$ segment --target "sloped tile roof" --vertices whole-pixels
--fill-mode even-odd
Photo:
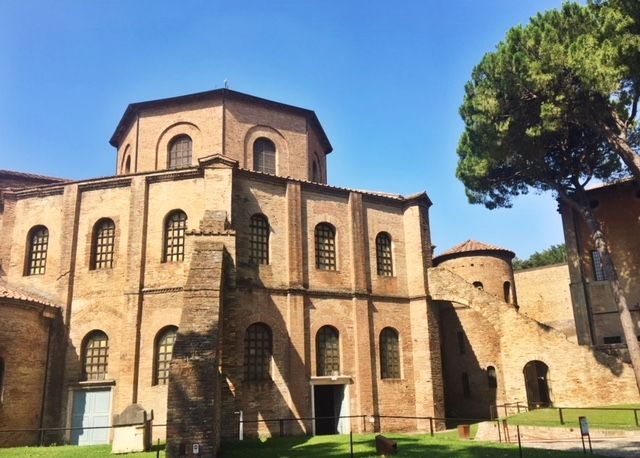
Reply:
[[[506,253],[512,257],[516,254],[509,250],[493,245],[487,244],[473,240],[468,240],[458,245],[437,256],[433,260],[434,262],[441,261],[445,258],[457,257],[455,255],[467,253],[487,251],[492,251]]]
[[[18,300],[23,301],[56,307],[58,305],[46,299],[24,291],[22,290],[8,285],[4,282],[0,280],[0,298],[4,298]]]

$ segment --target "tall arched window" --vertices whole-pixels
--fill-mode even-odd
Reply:
[[[376,238],[376,248],[377,270],[378,276],[393,276],[392,256],[391,239],[390,235],[385,232],[380,232]]]
[[[321,177],[319,172],[319,168],[317,163],[315,159],[313,159],[312,166],[312,181],[316,182],[320,182],[321,181]]]
[[[264,138],[260,138],[255,141],[253,146],[254,170],[271,174],[276,174],[276,149],[274,144],[271,140]]]
[[[48,244],[48,229],[44,226],[34,226],[29,232],[27,243],[28,243],[28,247],[27,262],[25,268],[25,275],[41,275],[45,273]]]
[[[511,284],[509,281],[505,281],[503,285],[504,299],[506,303],[511,303]]]
[[[91,264],[91,269],[105,269],[113,267],[115,240],[115,224],[110,218],[102,218],[94,226],[92,241]]]
[[[388,327],[383,329],[380,335],[380,352],[381,378],[401,378],[400,363],[399,335],[397,331],[392,328]]]
[[[250,238],[249,242],[250,250],[250,261],[259,264],[269,264],[269,241],[270,229],[267,217],[261,214],[255,214],[251,217],[250,226]]]
[[[487,366],[487,376],[488,384],[489,388],[497,388],[497,378],[496,371],[495,367],[491,366]]]
[[[334,227],[327,223],[319,223],[315,229],[315,243],[316,265],[317,268],[323,270],[336,270],[336,259],[335,232]]]
[[[177,334],[177,327],[173,326],[169,326],[162,329],[156,337],[155,346],[153,385],[166,385],[168,382],[170,365],[172,357],[173,348]]]
[[[131,159],[130,155],[127,155],[125,161],[124,170],[124,174],[129,174],[131,170]]]
[[[170,262],[183,261],[184,257],[185,236],[187,219],[187,214],[180,210],[176,210],[169,213],[165,219],[164,236],[164,249],[163,262]]]
[[[168,149],[168,168],[173,169],[185,167],[190,167],[192,160],[192,141],[190,137],[186,135],[180,135],[171,140]]]
[[[336,328],[327,325],[322,327],[318,332],[316,336],[316,368],[318,376],[328,376],[340,373],[339,334]]]
[[[0,359],[0,405],[2,405],[4,400],[4,390],[5,370],[5,364],[4,360],[1,356]]]
[[[83,353],[83,372],[85,380],[105,380],[107,374],[109,353],[108,338],[104,332],[100,331],[94,331],[85,338]]]
[[[271,329],[265,323],[255,323],[247,328],[244,341],[245,347],[245,380],[250,381],[270,380],[270,370],[272,354],[272,336]]]

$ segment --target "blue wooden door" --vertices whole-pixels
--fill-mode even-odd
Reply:
[[[109,440],[110,410],[111,402],[111,389],[104,390],[79,390],[74,392],[73,399],[72,428],[79,428],[71,430],[71,443],[77,445],[88,445],[107,444]],[[91,429],[83,429],[81,428],[100,427],[107,426],[107,428]]]

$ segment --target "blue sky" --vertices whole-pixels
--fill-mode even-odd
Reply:
[[[503,38],[509,27],[526,23],[536,12],[561,6],[561,0],[470,0],[391,2],[353,1],[181,1],[58,1],[4,0],[0,9],[0,168],[78,179],[114,174],[116,152],[107,142],[128,103],[217,89],[228,78],[231,89],[315,110],[335,149],[329,157],[329,184],[409,195],[426,189],[434,204],[429,215],[436,254],[470,238],[512,249],[520,258],[562,241],[562,228],[555,202],[550,195],[530,195],[517,199],[513,208],[492,211],[467,203],[462,184],[455,179],[456,147],[463,126],[457,111],[473,66]]]

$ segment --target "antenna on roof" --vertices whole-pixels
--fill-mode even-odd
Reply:
[[[230,80],[226,79],[224,81],[224,88],[227,89],[229,88],[229,81]]]

